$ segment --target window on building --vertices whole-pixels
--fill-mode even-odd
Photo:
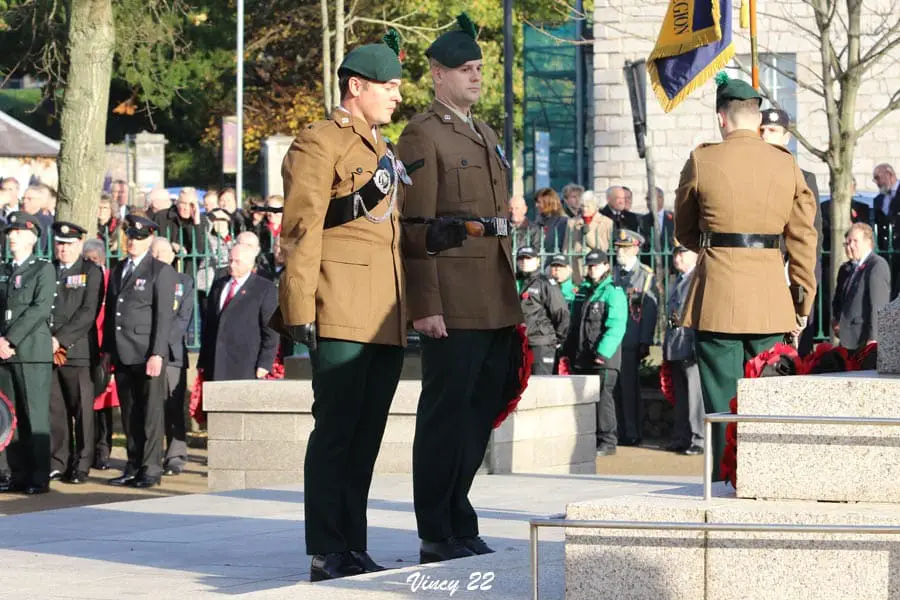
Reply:
[[[760,80],[761,86],[770,91],[778,105],[790,115],[792,119],[797,120],[797,85],[795,80],[796,68],[796,53],[764,53],[759,55]],[[742,71],[738,66],[738,62],[733,60],[726,69],[729,77],[750,82],[751,78],[749,74]],[[749,69],[751,62],[751,55],[737,55],[740,64]],[[796,154],[797,148],[796,139],[792,137],[788,148]],[[771,108],[771,103],[764,99],[762,109]]]

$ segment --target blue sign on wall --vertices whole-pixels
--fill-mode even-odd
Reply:
[[[550,133],[546,131],[535,131],[535,167],[534,176],[535,178],[534,189],[537,190],[551,186],[550,171]]]

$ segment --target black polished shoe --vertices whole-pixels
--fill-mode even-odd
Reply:
[[[97,458],[94,462],[92,468],[97,470],[104,471],[110,469],[109,458],[105,459]]]
[[[702,455],[704,452],[704,448],[697,445],[691,445],[690,447],[682,451],[682,454],[689,456]]]
[[[362,568],[364,573],[378,572],[386,570],[386,568],[376,563],[366,551],[349,551],[352,557],[358,565]]]
[[[164,468],[164,476],[176,476],[181,474],[185,469],[181,466],[174,465],[172,466],[168,466]]]
[[[120,487],[125,486],[131,486],[138,477],[134,474],[123,474],[122,476],[108,480],[107,484]]]
[[[0,473],[0,492],[6,492],[11,491],[13,487],[11,474],[7,473]]]
[[[615,455],[617,450],[616,446],[608,444],[603,444],[598,447],[596,453],[597,456],[610,456]]]
[[[21,490],[27,495],[34,495],[48,493],[50,490],[49,484],[45,485],[28,485]]]
[[[57,469],[55,469],[50,472],[49,477],[50,481],[58,481],[62,480],[64,476],[63,472]]]
[[[459,541],[454,538],[450,538],[438,542],[422,540],[420,548],[420,564],[439,562],[461,558],[475,556],[476,554]]]
[[[496,552],[488,546],[480,536],[472,536],[470,537],[464,537],[458,538],[458,541],[464,545],[468,549],[476,555],[482,555]]]
[[[625,438],[619,440],[618,445],[631,447],[635,446],[639,446],[643,440],[640,438]]]
[[[681,453],[688,449],[690,445],[682,442],[670,442],[665,448],[666,451],[672,452]]]
[[[129,484],[131,487],[143,489],[152,487],[160,485],[161,481],[161,477],[152,477],[144,475],[135,479]]]
[[[64,483],[73,484],[82,484],[86,482],[88,477],[88,473],[83,471],[77,471],[70,474],[62,480]]]
[[[313,555],[310,568],[310,581],[315,582],[334,579],[362,574],[364,571],[350,552],[340,552],[321,555]]]

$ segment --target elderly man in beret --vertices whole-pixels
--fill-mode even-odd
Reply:
[[[436,100],[426,112],[413,116],[398,142],[398,151],[414,184],[407,189],[404,215],[426,219],[447,216],[495,219],[497,235],[468,238],[461,248],[436,257],[429,252],[423,227],[410,224],[408,243],[404,244],[404,262],[408,276],[407,294],[413,327],[421,334],[423,386],[418,406],[413,454],[414,497],[422,562],[432,562],[493,552],[479,536],[478,518],[467,496],[482,461],[493,424],[507,404],[503,389],[515,337],[515,326],[524,321],[516,289],[514,262],[506,218],[508,161],[496,134],[486,123],[474,118],[471,110],[481,96],[483,60],[474,25],[464,13],[458,19],[459,27],[442,34],[427,50]]]
[[[33,255],[34,248],[43,233],[41,223],[37,216],[19,210],[9,216],[6,232],[12,258],[0,267],[0,381],[0,389],[14,405],[18,423],[14,438],[0,459],[0,491],[19,491],[30,495],[49,491],[50,459],[50,403],[53,351],[49,323],[54,298],[55,284],[54,269],[50,263]]]
[[[746,361],[783,340],[787,333],[797,337],[807,324],[816,291],[815,273],[817,236],[814,224],[816,202],[791,152],[782,146],[767,143],[759,136],[761,96],[748,83],[719,74],[715,108],[723,142],[702,144],[692,152],[682,171],[676,197],[676,239],[700,256],[684,305],[681,325],[697,330],[695,344],[706,412],[727,412]],[[720,480],[719,467],[725,444],[724,424],[715,426],[711,443],[707,442],[706,451],[713,452],[714,480]],[[787,253],[789,285],[785,282],[782,243]]]

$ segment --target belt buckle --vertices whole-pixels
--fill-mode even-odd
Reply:
[[[711,243],[711,232],[707,231],[703,231],[700,233],[699,244],[700,248],[709,248]]]

